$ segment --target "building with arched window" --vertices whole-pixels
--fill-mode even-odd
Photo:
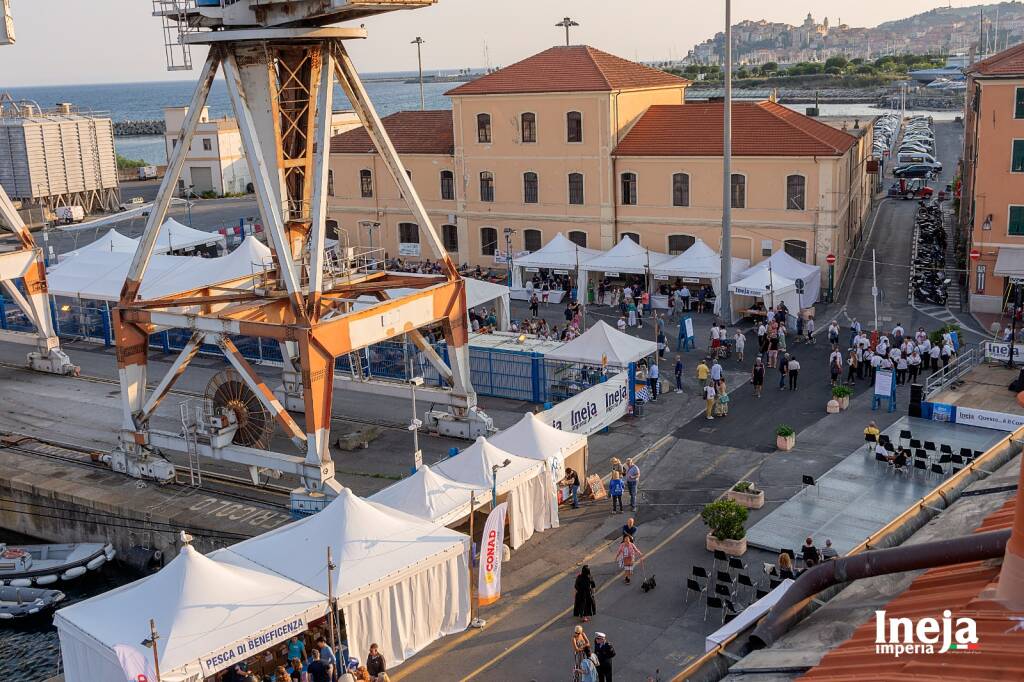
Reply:
[[[460,263],[492,265],[504,263],[508,228],[513,253],[534,251],[559,233],[587,248],[608,249],[626,235],[654,251],[680,253],[700,239],[713,248],[720,249],[722,204],[722,102],[685,103],[688,80],[584,46],[555,47],[448,91],[452,111],[398,112],[382,119],[415,184],[448,253]],[[733,177],[729,193],[732,210],[734,255],[756,263],[779,249],[811,264],[822,265],[829,252],[837,254],[837,281],[871,204],[871,181],[866,168],[873,140],[870,120],[844,130],[839,122],[812,119],[773,102],[734,102]],[[412,222],[388,169],[375,157],[369,137],[361,128],[333,138],[332,148],[335,194],[329,201],[329,214],[345,227],[381,223],[377,232],[390,254],[398,249],[399,224]],[[372,195],[363,196],[357,183],[361,169],[372,171]],[[435,257],[420,226],[423,257]],[[358,229],[360,244],[367,244],[368,230]]]

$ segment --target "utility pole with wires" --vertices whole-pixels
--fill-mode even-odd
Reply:
[[[722,291],[718,293],[722,299],[720,310],[721,318],[730,325],[732,312],[729,291],[731,280],[731,157],[732,150],[731,127],[732,62],[731,0],[725,0],[725,56],[723,118],[723,203],[722,226],[721,271]]]
[[[418,71],[419,89],[420,97],[421,111],[425,110],[425,106],[424,85],[421,46],[426,42],[422,37],[418,36],[410,43],[417,45]]]
[[[578,27],[580,24],[569,17],[564,17],[562,21],[555,24],[555,27],[563,27],[565,31],[565,43],[567,47],[570,45],[570,38],[569,31],[571,27]]]

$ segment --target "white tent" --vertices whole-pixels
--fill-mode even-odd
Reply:
[[[247,237],[240,246],[228,255],[217,258],[202,258],[195,256],[153,255],[142,282],[141,295],[145,298],[161,297],[197,288],[248,277],[271,264],[271,250],[253,237]],[[66,255],[63,261],[49,269],[47,276],[50,295],[90,300],[117,301],[135,252],[96,250],[80,250]]]
[[[519,290],[523,288],[522,268],[562,269],[575,270],[581,264],[603,253],[599,250],[581,247],[565,237],[560,231],[550,241],[537,251],[515,258],[513,264],[513,290]]]
[[[599,321],[580,336],[557,349],[544,355],[546,359],[565,362],[601,365],[605,359],[608,367],[623,368],[652,354],[657,352],[657,343],[638,338],[618,331],[603,321]]]
[[[480,436],[473,444],[456,455],[434,465],[433,472],[471,487],[488,497],[492,487],[492,467],[498,464],[496,493],[500,497],[507,494],[509,503],[510,547],[516,550],[536,532],[559,526],[556,492],[545,462],[517,456],[503,450],[490,443]],[[509,466],[501,466],[508,459]]]
[[[756,271],[731,285],[730,290],[734,296],[759,298],[763,299],[766,307],[774,307],[783,301],[791,314],[795,314],[799,309],[799,301],[794,281],[767,269]],[[738,311],[742,306],[738,306],[734,301],[733,310],[733,323],[740,318]]]
[[[720,312],[722,289],[721,282],[721,255],[709,247],[699,238],[692,246],[682,253],[658,265],[651,268],[652,274],[674,277],[686,277],[704,279],[710,279],[716,295],[714,312]],[[732,265],[732,281],[739,279],[739,273],[749,268],[750,260],[733,257],[731,261]]]
[[[156,574],[57,611],[54,622],[58,630],[66,682],[95,682],[127,679],[113,647],[125,647],[139,652],[152,661],[152,652],[139,643],[150,634],[149,620],[154,619],[159,635],[159,663],[162,681],[204,678],[255,653],[306,630],[309,621],[318,619],[328,611],[325,594],[259,568],[231,565],[214,561],[186,545],[172,561]],[[216,659],[223,651],[234,652],[237,645],[248,651],[247,642],[258,638],[262,645],[245,655]]]
[[[796,314],[801,307],[811,306],[819,299],[821,284],[821,267],[804,263],[791,256],[783,250],[778,250],[768,258],[741,273],[741,277],[747,277],[757,271],[768,269],[770,264],[773,275],[787,278],[793,280],[802,279],[804,283],[804,293],[798,296],[794,296],[794,300],[798,300],[796,305],[789,306],[792,313]]]
[[[515,424],[488,438],[491,444],[506,451],[519,456],[547,462],[554,481],[560,481],[564,476],[564,470],[566,466],[573,468],[583,479],[586,475],[587,465],[587,436],[560,430],[544,422],[532,413],[527,413]]]
[[[218,233],[212,233],[198,230],[180,223],[169,217],[166,222],[161,226],[154,251],[156,253],[167,253],[192,250],[199,246],[213,246],[218,245],[223,249],[226,244],[225,237]]]
[[[123,235],[115,229],[111,229],[102,237],[95,241],[78,248],[75,251],[79,253],[96,251],[115,252],[134,253],[137,247],[138,241]]]
[[[438,525],[448,526],[469,517],[471,493],[475,493],[475,507],[480,508],[490,502],[490,493],[470,484],[453,480],[436,472],[427,465],[423,465],[412,475],[397,482],[370,496],[369,500],[430,521]]]
[[[508,330],[510,326],[510,314],[509,295],[510,289],[506,286],[473,278],[466,277],[466,296],[468,309],[480,306],[490,306],[495,308],[499,330]],[[354,305],[353,309],[357,311],[375,305],[380,302],[375,296],[364,295],[359,297]],[[418,291],[413,288],[397,288],[386,290],[393,299]],[[400,273],[404,277],[416,276],[427,277],[431,275],[419,275],[412,273]]]
[[[357,496],[348,489],[343,489],[335,500],[318,513],[210,555],[219,562],[248,567],[260,566],[318,591],[327,590],[327,547],[331,548],[337,569],[333,573],[333,592],[344,615],[349,649],[361,656],[376,641],[389,664],[397,665],[440,637],[464,630],[469,624],[469,599],[468,536]]]
[[[671,259],[670,255],[651,251],[640,246],[629,237],[623,237],[613,248],[589,260],[580,266],[577,285],[581,298],[587,294],[588,272],[646,274],[651,269]]]

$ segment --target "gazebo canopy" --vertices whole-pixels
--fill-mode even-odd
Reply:
[[[576,269],[577,263],[581,264],[603,253],[599,250],[578,246],[560,232],[540,249],[525,256],[515,258],[514,265],[518,267],[557,268]]]
[[[692,246],[685,251],[656,266],[651,267],[652,274],[709,279],[721,278],[721,255],[698,238]],[[732,270],[734,274],[742,272],[749,267],[749,260],[733,257],[732,262]]]
[[[658,351],[657,343],[638,338],[618,331],[603,321],[599,321],[579,337],[546,354],[545,358],[549,360],[597,365],[602,365],[605,359],[610,367],[625,367],[632,362],[636,362]]]
[[[782,250],[778,250],[768,258],[741,273],[741,277],[746,277],[760,270],[768,270],[770,264],[773,274],[776,278],[780,276],[792,280],[802,279],[804,283],[804,291],[799,298],[805,305],[811,305],[818,300],[820,294],[821,278],[821,270],[819,266],[803,263]]]
[[[670,255],[651,251],[642,247],[629,237],[624,237],[613,248],[589,260],[585,264],[581,264],[580,269],[589,272],[622,272],[634,274],[645,274],[649,266],[652,269],[671,259]]]

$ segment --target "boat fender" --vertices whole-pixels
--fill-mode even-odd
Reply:
[[[69,569],[62,574],[61,577],[64,580],[71,580],[79,577],[86,573],[87,569],[83,566],[78,566]]]
[[[31,587],[32,583],[32,580],[28,578],[19,578],[10,581],[9,584],[13,587]]]
[[[104,548],[104,553],[107,561],[112,561],[116,554],[116,550],[112,546],[108,545]]]
[[[36,578],[36,585],[46,585],[54,583],[58,581],[58,575],[46,575]]]
[[[95,570],[102,566],[107,560],[105,555],[101,555],[96,557],[95,557],[86,564],[86,568],[89,570]]]

